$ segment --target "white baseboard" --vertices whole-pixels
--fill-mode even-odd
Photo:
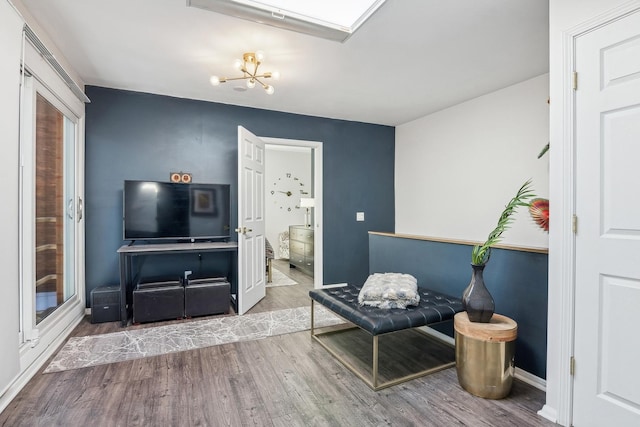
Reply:
[[[6,409],[6,408],[17,395],[26,385],[29,381],[42,367],[47,361],[58,349],[77,325],[83,320],[84,316],[81,316],[73,322],[58,335],[51,343],[43,353],[38,356],[27,368],[16,377],[6,390],[4,394],[0,397],[0,413]]]
[[[554,423],[558,423],[557,416],[557,411],[553,408],[552,408],[545,404],[541,410],[537,412],[538,415]]]
[[[343,287],[348,285],[348,283],[337,283],[335,284],[326,284],[322,285],[322,289],[334,288],[339,287]]]
[[[546,380],[543,379],[532,374],[517,367],[516,366],[514,377],[542,391],[546,391]]]
[[[452,346],[455,346],[455,342],[454,338],[449,336],[434,329],[426,326],[420,327],[420,329],[428,335],[429,335]]]

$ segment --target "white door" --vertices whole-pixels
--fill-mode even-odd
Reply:
[[[22,232],[23,244],[23,286],[22,290],[23,312],[23,341],[37,341],[42,329],[58,321],[54,315],[64,305],[76,304],[79,300],[76,272],[77,260],[77,235],[80,218],[80,198],[77,191],[78,169],[77,153],[78,139],[78,117],[57,97],[34,77],[26,77],[24,81],[24,94],[22,100],[22,155],[23,159],[22,180],[23,202],[22,206],[23,220]]]
[[[575,359],[573,421],[574,426],[640,426],[640,340],[638,314],[640,305],[640,11],[576,38],[576,68],[578,75],[578,87],[576,93],[576,211],[578,222],[576,241],[575,327],[574,355]]]
[[[264,200],[265,146],[263,141],[239,125],[238,130],[238,272],[238,314],[242,315],[266,296],[265,279],[266,262],[265,257],[265,211]]]

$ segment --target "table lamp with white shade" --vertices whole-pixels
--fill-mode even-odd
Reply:
[[[305,227],[310,227],[310,217],[309,219],[310,213],[309,208],[313,208],[315,205],[315,199],[313,198],[301,198],[300,201],[300,207],[306,208],[305,219]]]

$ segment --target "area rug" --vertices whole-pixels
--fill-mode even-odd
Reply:
[[[228,316],[140,329],[125,330],[108,334],[79,337],[73,337],[64,345],[43,373],[49,373],[100,365],[177,352],[242,341],[253,340],[310,329],[310,307],[295,308],[237,316]],[[315,316],[315,323],[317,327],[329,326],[345,322],[323,307],[316,305]]]
[[[270,287],[287,286],[295,285],[299,284],[278,270],[272,267],[272,281],[266,283],[266,287]]]

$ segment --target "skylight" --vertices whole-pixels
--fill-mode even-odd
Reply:
[[[281,10],[286,14],[287,11],[306,17],[312,20],[325,22],[334,26],[342,27],[346,29],[354,30],[361,19],[367,17],[372,13],[371,9],[375,10],[383,2],[372,0],[352,0],[348,1],[340,0],[309,1],[283,0],[271,0],[269,1],[248,1],[245,3],[254,3],[260,5],[264,8],[269,8]]]
[[[264,24],[338,41],[344,41],[374,13],[386,0],[324,0],[320,1],[276,0],[259,1],[251,0],[187,0],[187,5],[233,16]]]

